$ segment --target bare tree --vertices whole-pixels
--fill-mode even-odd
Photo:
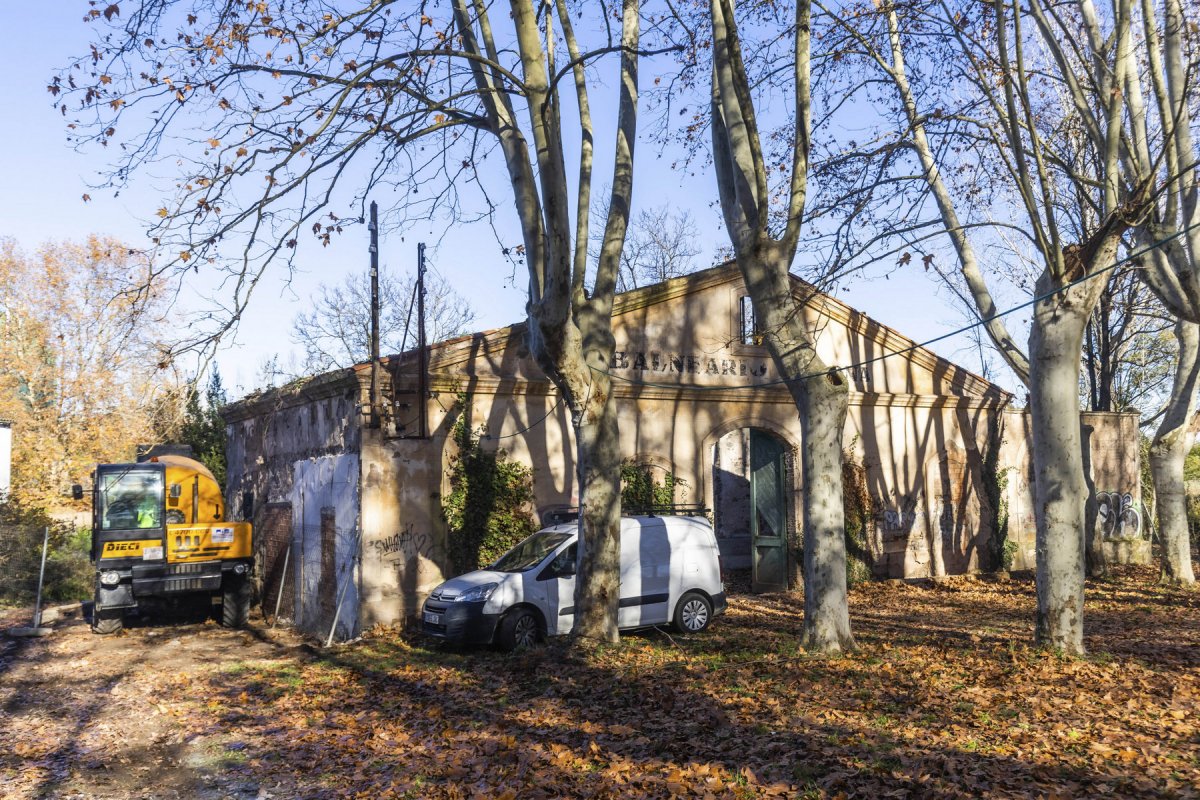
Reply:
[[[1116,0],[1110,18],[1101,18],[1088,0],[1046,7],[1037,0],[1024,6],[997,1],[976,6],[929,6],[883,3],[854,15],[831,14],[857,49],[858,61],[883,75],[894,90],[899,149],[915,153],[919,179],[934,200],[980,318],[1000,354],[1030,388],[1037,534],[1038,641],[1070,653],[1083,653],[1083,596],[1086,481],[1083,472],[1078,399],[1082,340],[1126,236],[1146,214],[1154,181],[1126,182],[1121,168],[1127,113],[1122,87],[1136,67],[1129,0]],[[1004,328],[969,231],[978,225],[1003,226],[1023,239],[1020,252],[1034,258],[1041,269],[1032,293],[1036,296],[1027,356]],[[962,207],[992,209],[999,206],[1020,217],[1016,223],[963,218]],[[920,42],[924,85],[913,87],[906,52]]]
[[[848,408],[848,382],[818,356],[789,272],[798,248],[807,193],[810,128],[811,9],[808,0],[797,0],[788,32],[792,51],[792,136],[788,142],[788,182],[779,192],[782,198],[782,219],[773,225],[769,170],[756,115],[754,88],[743,59],[743,48],[732,0],[710,0],[713,39],[711,126],[713,159],[726,228],[764,336],[764,342],[787,384],[798,410],[804,445],[800,452],[805,486],[803,501],[804,646],[814,651],[835,652],[855,647],[848,615],[842,477],[842,436]]]
[[[442,214],[468,218],[466,192],[479,192],[488,218],[497,206],[487,188],[503,187],[520,222],[521,244],[504,248],[528,268],[529,350],[566,401],[574,428],[583,511],[575,628],[578,640],[616,640],[620,454],[608,367],[612,360],[611,307],[632,192],[641,26],[638,0],[622,1],[617,27],[611,9],[517,0],[497,8],[481,0],[412,4],[361,1],[338,8],[297,0],[240,3],[145,0],[90,13],[109,29],[89,54],[56,79],[50,89],[78,100],[85,113],[71,122],[86,141],[121,144],[112,180],[118,184],[153,162],[176,165],[179,193],[162,207],[152,236],[166,255],[159,269],[179,278],[190,268],[226,272],[221,324],[183,345],[196,347],[220,337],[244,310],[250,292],[272,264],[289,262],[304,230],[325,241],[361,216],[365,195],[381,187],[396,188],[391,224]],[[586,287],[594,142],[589,76],[610,53],[617,65],[608,82],[617,92],[609,213],[597,223],[606,231],[591,292]],[[567,177],[567,135],[577,138],[577,175]],[[337,213],[349,192],[358,211]],[[488,167],[497,157],[503,167],[503,180]],[[575,89],[564,101],[560,89]]]
[[[639,211],[630,224],[621,256],[617,282],[617,292],[624,292],[685,275],[697,270],[696,257],[700,255],[699,232],[689,210],[674,211],[666,204]],[[604,202],[598,202],[600,217],[608,213]],[[602,245],[602,236],[593,234],[594,247]]]
[[[1183,471],[1192,440],[1190,425],[1195,412],[1200,381],[1200,246],[1200,186],[1196,173],[1200,157],[1192,132],[1192,106],[1200,93],[1196,78],[1196,31],[1191,22],[1198,10],[1193,2],[1185,11],[1183,0],[1165,0],[1160,8],[1149,0],[1141,1],[1143,72],[1129,71],[1121,87],[1129,100],[1131,122],[1124,162],[1131,182],[1160,181],[1166,189],[1139,231],[1141,243],[1148,248],[1142,277],[1163,303],[1180,320],[1175,329],[1178,353],[1173,390],[1152,444],[1150,457],[1162,543],[1161,570],[1163,582],[1185,585],[1196,583],[1191,560]],[[1151,102],[1146,101],[1142,80],[1149,85]]]
[[[1163,405],[1172,383],[1170,364],[1177,358],[1172,338],[1165,334],[1173,328],[1173,322],[1161,304],[1134,271],[1126,271],[1115,275],[1106,288],[1087,326],[1084,345],[1084,381],[1081,389],[1086,407],[1093,411],[1116,411],[1141,410],[1146,418],[1153,418]]]
[[[311,310],[299,313],[293,321],[291,338],[304,349],[303,371],[313,374],[362,363],[370,359],[370,279],[365,273],[352,273],[336,285],[321,284],[316,292]],[[379,276],[381,353],[399,353],[415,344],[415,306],[416,280],[411,275],[396,279],[384,269]],[[469,303],[456,292],[445,278],[439,275],[429,275],[425,281],[427,331],[430,342],[439,342],[468,332],[477,315]]]

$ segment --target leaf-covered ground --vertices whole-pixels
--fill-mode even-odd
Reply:
[[[1088,659],[1067,660],[1031,648],[1033,581],[956,580],[937,585],[873,584],[852,592],[852,616],[861,651],[839,659],[813,658],[797,650],[802,598],[734,596],[729,613],[703,635],[688,637],[653,631],[627,636],[622,645],[580,660],[553,646],[510,656],[486,650],[446,651],[419,637],[386,630],[324,653],[261,627],[237,634],[208,624],[146,625],[109,639],[89,635],[81,619],[64,621],[53,638],[8,643],[0,661],[0,787],[11,798],[257,797],[569,798],[682,797],[1200,797],[1200,593],[1161,590],[1151,569],[1130,569],[1112,581],[1088,586]]]

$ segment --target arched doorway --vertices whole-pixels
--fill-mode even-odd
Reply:
[[[790,506],[793,483],[791,450],[783,440],[769,431],[758,428],[741,428],[727,433],[715,443],[713,455],[713,502],[716,530],[723,560],[727,569],[751,571],[751,589],[756,592],[782,591],[787,589],[789,575],[788,550],[793,516]]]

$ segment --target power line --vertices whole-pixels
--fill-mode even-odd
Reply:
[[[490,434],[484,434],[483,438],[487,440],[497,441],[522,435],[527,432],[540,425],[556,412],[562,402],[562,395],[560,394],[555,403],[543,417],[532,423],[527,427],[509,434],[494,436]]]

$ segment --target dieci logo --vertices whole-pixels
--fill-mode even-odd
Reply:
[[[111,541],[105,543],[102,552],[101,557],[123,557],[140,555],[144,547],[151,546],[158,544],[156,540],[136,540],[134,541]]]

